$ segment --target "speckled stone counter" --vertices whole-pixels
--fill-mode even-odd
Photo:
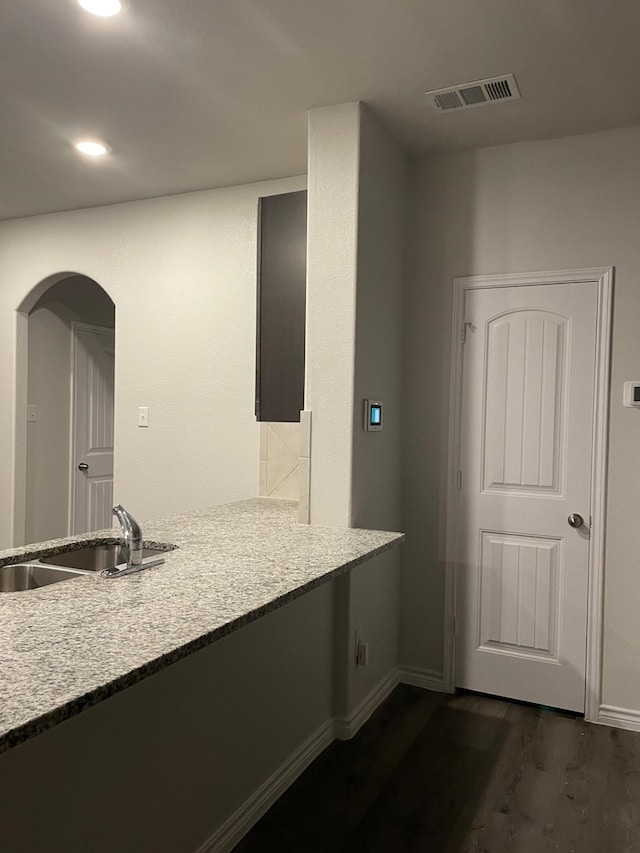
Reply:
[[[97,575],[85,575],[30,591],[0,594],[0,753],[127,687],[394,546],[405,537],[397,533],[297,525],[297,503],[257,498],[141,525],[146,543],[173,544],[179,547],[165,555],[165,563],[122,578],[106,580]],[[0,566],[74,549],[79,544],[119,541],[117,529],[0,552]]]

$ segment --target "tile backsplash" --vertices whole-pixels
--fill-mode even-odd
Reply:
[[[297,500],[299,505],[299,522],[308,524],[310,516],[309,500],[310,486],[311,411],[301,411],[301,423],[270,423],[264,422],[260,424],[260,457],[259,496],[289,500]]]
[[[260,471],[259,496],[291,500],[299,500],[300,435],[300,423],[270,423],[262,422],[260,426]]]

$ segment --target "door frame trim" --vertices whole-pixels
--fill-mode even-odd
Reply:
[[[604,267],[508,274],[459,277],[454,279],[452,326],[447,483],[444,658],[443,665],[445,686],[452,693],[455,689],[455,620],[456,612],[455,589],[455,545],[458,535],[457,512],[459,496],[458,475],[460,461],[464,316],[466,293],[471,290],[504,287],[596,282],[597,290],[595,385],[591,471],[591,504],[592,522],[589,555],[588,577],[585,719],[594,722],[599,721],[602,687],[603,605],[606,513],[606,492],[609,418],[610,367],[614,266]]]
[[[76,364],[78,331],[88,331],[113,336],[115,341],[115,328],[102,326],[79,321],[71,321],[71,353],[70,376],[70,400],[69,415],[70,419],[69,440],[69,483],[68,536],[76,535],[73,531],[75,512],[75,464],[76,436],[76,416],[78,384],[76,374]]]

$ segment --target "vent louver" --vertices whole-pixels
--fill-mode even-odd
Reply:
[[[437,112],[444,112],[475,107],[506,100],[513,100],[521,97],[514,75],[510,74],[497,77],[489,78],[439,90],[433,90],[426,93]]]

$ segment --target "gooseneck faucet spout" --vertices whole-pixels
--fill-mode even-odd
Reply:
[[[134,517],[124,509],[120,504],[113,508],[113,513],[117,518],[122,529],[125,544],[128,548],[129,554],[127,567],[132,568],[138,566],[142,563],[142,548],[143,542],[141,529]]]
[[[122,531],[125,545],[128,551],[128,561],[103,570],[100,572],[102,578],[115,578],[134,573],[144,569],[164,563],[164,557],[153,555],[143,558],[143,543],[142,532],[134,517],[120,505],[116,505],[112,511],[119,521]]]

